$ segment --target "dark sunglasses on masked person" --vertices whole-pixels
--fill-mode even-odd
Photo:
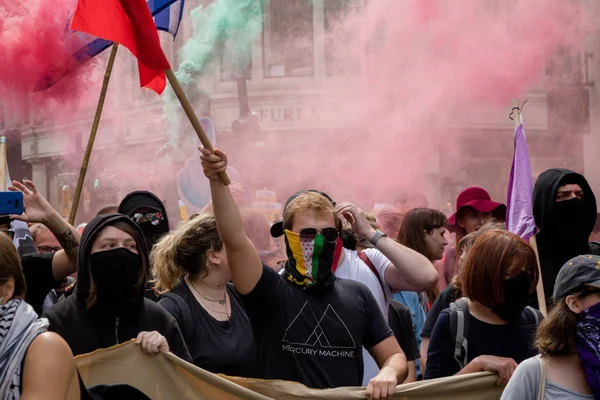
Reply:
[[[339,233],[337,229],[332,227],[328,227],[321,229],[312,228],[308,228],[302,229],[299,233],[301,240],[307,241],[311,241],[320,233],[323,237],[326,242],[331,243],[335,243],[339,237]]]
[[[139,225],[139,224],[147,222],[153,225],[158,225],[162,220],[163,222],[164,218],[161,212],[156,212],[152,213],[135,213],[132,218],[132,219],[135,223]]]

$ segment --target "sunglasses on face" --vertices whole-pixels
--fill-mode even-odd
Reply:
[[[138,213],[134,214],[132,218],[135,223],[139,225],[139,224],[143,223],[148,222],[153,225],[158,225],[161,221],[165,220],[162,214],[163,213],[157,212],[153,213]]]
[[[335,243],[339,237],[339,233],[337,229],[332,227],[320,229],[310,228],[305,228],[300,231],[300,236],[301,240],[306,241],[313,241],[317,234],[321,234],[326,242],[331,243]]]

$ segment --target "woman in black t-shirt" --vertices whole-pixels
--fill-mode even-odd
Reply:
[[[458,245],[459,260],[457,266],[457,272],[448,286],[437,297],[428,313],[420,334],[421,338],[420,356],[421,368],[424,372],[427,359],[427,355],[431,333],[436,323],[441,312],[449,307],[451,303],[462,297],[462,270],[467,255],[475,240],[484,233],[490,230],[495,229],[505,230],[506,224],[494,221],[488,223],[477,231],[468,234],[461,239]]]
[[[493,371],[499,374],[498,384],[507,384],[518,363],[536,354],[533,345],[536,326],[531,317],[533,310],[525,310],[529,294],[534,291],[538,280],[538,268],[535,254],[531,246],[517,236],[509,232],[498,230],[491,230],[481,235],[475,242],[466,259],[462,279],[462,291],[468,306],[468,325],[468,329],[465,335],[468,348],[456,358],[455,349],[455,340],[451,326],[451,312],[447,310],[442,311],[431,334],[425,378],[429,379],[483,371]]]
[[[215,217],[211,214],[200,214],[182,225],[176,230],[163,237],[154,247],[151,256],[152,271],[156,278],[155,289],[161,295],[158,303],[175,317],[181,329],[195,365],[214,373],[221,373],[232,376],[252,377],[256,375],[257,361],[251,325],[238,294],[230,283],[231,277],[223,244],[218,232]]]

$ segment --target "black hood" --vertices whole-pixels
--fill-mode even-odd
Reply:
[[[136,224],[127,216],[120,214],[106,214],[95,217],[85,228],[81,238],[78,256],[78,270],[76,292],[78,300],[82,302],[86,301],[90,287],[90,267],[89,263],[91,250],[94,241],[98,235],[106,226],[110,226],[117,222],[124,222],[131,226],[138,234],[140,238],[144,237],[140,227]],[[142,259],[142,265],[147,268],[149,264],[149,260],[147,247],[145,241],[143,239],[138,245],[142,250],[140,255]],[[147,277],[149,271],[145,271]],[[140,297],[143,297],[143,293],[140,293]]]
[[[163,235],[169,232],[170,228],[166,209],[164,205],[158,197],[152,193],[147,191],[134,191],[125,196],[118,208],[118,212],[133,218],[138,211],[144,209],[150,209],[156,212],[160,212],[164,218],[158,225],[154,226],[146,222],[139,224],[146,239],[149,248]]]
[[[540,230],[540,236],[549,237],[559,232],[559,222],[556,217],[555,206],[556,208],[556,196],[558,189],[562,186],[569,184],[576,184],[580,186],[584,193],[586,212],[589,216],[585,223],[580,229],[584,232],[586,239],[591,234],[594,227],[597,214],[597,210],[596,199],[588,182],[582,175],[567,169],[549,169],[541,174],[538,178],[535,185],[533,193],[533,209],[535,221],[537,226]]]

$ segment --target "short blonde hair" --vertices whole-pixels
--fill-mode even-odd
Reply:
[[[290,202],[284,210],[283,221],[283,226],[284,230],[291,230],[294,223],[294,216],[299,213],[305,212],[310,210],[315,212],[319,217],[326,218],[332,215],[334,216],[335,224],[339,231],[341,231],[341,223],[335,211],[335,207],[330,200],[316,192],[308,191],[301,194]]]

